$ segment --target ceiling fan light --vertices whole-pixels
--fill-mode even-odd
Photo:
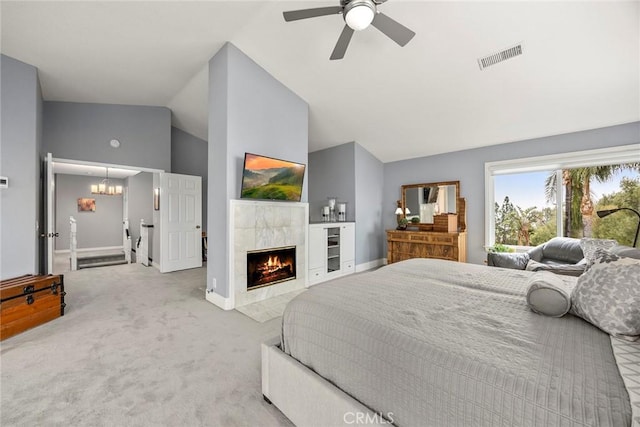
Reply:
[[[347,25],[352,29],[356,31],[362,30],[368,27],[374,19],[375,13],[375,7],[372,2],[368,1],[357,2],[353,0],[353,6],[346,11],[344,18]]]

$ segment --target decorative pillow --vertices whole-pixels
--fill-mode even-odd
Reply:
[[[607,250],[613,248],[617,244],[617,240],[607,239],[583,238],[580,241],[580,245],[582,249],[584,256],[587,262],[587,271],[592,263],[593,265],[595,251],[599,249]]]
[[[569,311],[571,307],[571,294],[574,287],[576,279],[564,278],[550,272],[542,271],[534,274],[529,278],[526,298],[527,304],[531,310],[537,313],[553,317],[561,317]]]
[[[529,260],[529,255],[526,253],[500,253],[490,252],[487,254],[488,260],[488,265],[505,268],[524,270]]]
[[[583,275],[578,278],[577,284],[572,294],[572,313],[586,320],[611,335],[630,340],[636,340],[640,335],[640,260],[630,258],[620,257],[604,250],[600,249],[595,251],[593,264]]]
[[[529,271],[535,271],[533,272],[543,271],[547,271],[556,274],[564,275],[569,276],[580,276],[585,270],[585,264],[547,264],[543,263],[530,259],[527,264],[525,269]]]

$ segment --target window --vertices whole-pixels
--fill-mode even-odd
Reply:
[[[485,198],[486,208],[485,245],[492,246],[496,243],[519,246],[535,246],[557,236],[612,238],[623,244],[631,245],[637,224],[637,217],[631,212],[622,211],[605,218],[597,218],[596,211],[620,207],[638,208],[640,201],[640,144],[627,146],[489,163],[485,163]]]

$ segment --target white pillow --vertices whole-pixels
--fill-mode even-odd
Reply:
[[[532,275],[528,281],[528,287],[526,297],[527,304],[531,310],[539,314],[554,317],[561,317],[569,311],[571,307],[571,295],[572,291],[575,286],[575,278],[564,278],[553,273],[545,271],[539,271]]]

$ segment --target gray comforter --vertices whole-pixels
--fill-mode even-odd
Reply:
[[[283,314],[283,350],[373,410],[387,416],[394,424],[405,426],[629,426],[631,422],[630,403],[612,352],[609,336],[579,318],[569,315],[559,318],[541,316],[529,310],[525,302],[525,284],[530,272],[427,259],[414,259],[387,266],[373,272],[353,275],[313,287],[293,300]]]

